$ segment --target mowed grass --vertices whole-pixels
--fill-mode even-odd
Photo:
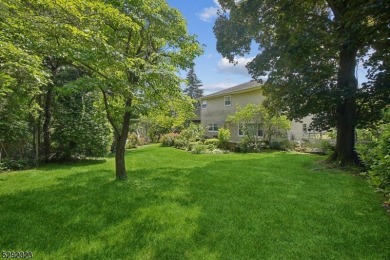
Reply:
[[[318,161],[324,158],[311,155],[280,153],[207,155],[195,155],[179,150],[151,145],[127,152],[128,181],[118,182],[114,180],[114,159],[58,165],[52,165],[33,170],[0,174],[0,251],[32,251],[35,259],[390,259],[390,219],[381,206],[380,199],[364,179],[338,171],[325,169]]]

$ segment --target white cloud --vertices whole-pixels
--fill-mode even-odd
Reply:
[[[202,21],[209,22],[216,18],[217,16],[218,10],[222,9],[221,8],[220,4],[219,4],[218,0],[214,0],[214,4],[216,5],[210,7],[204,8],[201,13],[198,14],[198,16]]]
[[[199,17],[202,21],[209,22],[216,18],[217,17],[217,13],[219,9],[216,7],[206,7],[208,8],[204,8],[200,14],[198,14]]]
[[[247,63],[253,60],[254,58],[255,57],[250,57],[246,58],[242,57],[240,57],[235,59],[235,60],[237,64],[235,65],[229,62],[229,60],[225,58],[222,58],[218,61],[217,68],[220,73],[233,74],[237,74],[247,76],[249,76],[248,71],[246,67]]]
[[[213,0],[215,5],[219,7],[220,9],[221,7],[221,6],[218,1],[219,0]]]

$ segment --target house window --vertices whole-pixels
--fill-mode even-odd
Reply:
[[[248,133],[249,135],[259,137],[263,137],[263,128],[262,130],[260,124],[239,124],[238,130],[238,134],[239,136],[243,136],[247,134]]]
[[[257,130],[257,136],[259,137],[263,137],[263,130],[259,128]]]
[[[307,124],[305,123],[303,124],[302,125],[302,129],[303,133],[306,133],[308,129],[307,128]]]
[[[231,106],[231,96],[225,96],[224,98],[224,102],[225,106]]]
[[[202,109],[208,108],[207,107],[207,100],[203,100],[202,103]]]
[[[209,124],[208,127],[208,131],[213,132],[218,132],[219,128],[218,124]]]

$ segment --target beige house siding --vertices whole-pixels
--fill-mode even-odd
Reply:
[[[205,133],[206,137],[211,138],[219,136],[215,125],[218,125],[218,129],[223,127],[229,129],[231,134],[231,141],[235,142],[239,142],[242,137],[238,134],[238,126],[233,123],[226,122],[229,115],[235,114],[238,106],[242,107],[248,104],[261,104],[265,99],[259,85],[248,89],[218,94],[218,93],[201,98],[201,103],[207,102],[206,107],[202,107],[200,115],[201,123],[206,130]],[[291,121],[291,129],[287,134],[289,140],[300,140],[305,137],[304,128],[305,123],[307,129],[311,122],[311,116],[303,118],[301,122]],[[225,97],[230,97],[230,105],[225,105]],[[211,130],[208,129],[211,123],[213,126]]]
[[[231,134],[231,141],[239,142],[240,138],[238,135],[238,126],[234,124],[225,122],[229,115],[233,115],[237,110],[237,106],[244,106],[251,103],[256,104],[262,103],[265,99],[260,89],[255,89],[240,93],[232,93],[220,96],[201,99],[207,101],[207,107],[201,109],[201,124],[205,127],[206,131],[206,136],[210,138],[217,137],[218,133],[217,131],[207,131],[209,124],[218,124],[219,128],[223,127],[229,129]],[[231,106],[225,106],[225,97],[229,96],[231,97]]]
[[[312,116],[308,116],[300,120],[303,122],[299,122],[293,121],[291,123],[291,129],[292,130],[288,131],[288,139],[291,140],[301,140],[306,137],[307,133],[306,135],[307,132],[304,132],[304,124],[307,131],[308,127],[309,129],[310,124],[312,121]]]

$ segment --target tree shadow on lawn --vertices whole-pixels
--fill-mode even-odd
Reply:
[[[130,179],[124,182],[113,181],[113,171],[93,171],[77,172],[63,178],[57,178],[58,183],[47,188],[26,191],[0,196],[1,203],[0,208],[1,212],[0,221],[2,227],[0,231],[0,248],[4,251],[32,251],[37,258],[48,259],[79,258],[112,259],[133,257],[142,259],[163,257],[169,259],[190,255],[192,251],[196,255],[201,249],[207,254],[207,250],[199,248],[195,245],[188,245],[197,229],[196,219],[200,216],[200,209],[197,205],[193,205],[189,199],[185,178],[180,177],[178,169],[159,169],[160,176],[151,176],[156,172],[140,170],[129,173]]]
[[[67,161],[57,162],[59,161],[54,162],[50,162],[43,165],[37,167],[36,169],[42,171],[51,171],[55,169],[60,168],[66,170],[72,169],[72,168],[88,166],[105,164],[107,161],[107,159],[96,158],[98,159],[84,159]]]
[[[377,210],[366,213],[348,228],[339,223],[341,218],[349,219],[355,210],[363,211],[362,205],[355,206],[344,212],[339,207],[344,205],[344,200],[337,201],[339,196],[349,197],[341,191],[337,193],[321,189],[320,181],[313,183],[313,179],[301,173],[299,166],[288,175],[269,170],[270,166],[278,163],[278,158],[272,162],[252,159],[236,161],[213,161],[203,167],[189,168],[179,168],[139,169],[129,172],[129,180],[122,182],[113,181],[113,172],[107,170],[78,172],[59,179],[57,184],[50,187],[0,196],[1,215],[0,248],[4,251],[28,250],[33,252],[37,258],[61,259],[66,258],[121,259],[251,259],[283,256],[302,257],[331,256],[347,256],[345,252],[337,253],[338,247],[350,247],[351,256],[368,256],[376,250],[389,249],[383,231],[386,227],[386,222],[377,220]],[[349,232],[358,239],[344,241]],[[324,182],[330,176],[313,175]],[[338,184],[337,178],[328,185],[342,185]],[[360,225],[361,231],[355,230],[355,224]],[[371,231],[378,231],[374,237]],[[322,225],[330,225],[323,230]],[[386,230],[390,230],[388,221]],[[324,207],[328,216],[323,213]],[[387,256],[382,252],[379,256]],[[310,196],[303,196],[305,192]]]

